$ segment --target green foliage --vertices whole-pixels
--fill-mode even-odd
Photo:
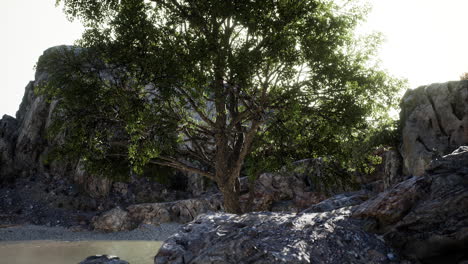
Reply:
[[[388,119],[383,115],[395,102],[395,95],[401,84],[371,63],[379,40],[378,35],[357,39],[353,31],[368,11],[358,1],[348,0],[338,5],[332,1],[318,0],[225,1],[219,0],[166,0],[154,1],[132,0],[58,0],[70,18],[80,18],[87,29],[79,43],[81,48],[65,49],[43,57],[38,64],[38,70],[49,72],[49,82],[43,86],[42,92],[52,98],[59,98],[57,117],[57,131],[65,131],[68,150],[63,153],[84,157],[88,163],[110,168],[117,162],[133,167],[136,172],[142,173],[145,165],[156,160],[175,167],[186,165],[173,162],[173,157],[196,161],[217,177],[218,184],[228,181],[219,174],[235,171],[248,155],[245,168],[248,174],[255,175],[262,170],[273,170],[298,159],[320,157],[335,160],[349,170],[359,167],[354,161],[361,159],[357,146],[367,144],[374,147]],[[183,141],[189,143],[183,150],[179,147]],[[252,134],[255,138],[252,146],[249,139]]]

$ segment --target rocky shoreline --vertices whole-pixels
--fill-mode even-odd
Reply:
[[[1,228],[0,229],[0,242],[26,241],[35,240],[75,241],[106,240],[135,240],[158,241],[162,241],[166,239],[177,232],[181,225],[177,223],[165,223],[158,226],[150,225],[142,225],[134,230],[106,233],[83,229],[59,227],[54,227],[31,225],[19,225]]]

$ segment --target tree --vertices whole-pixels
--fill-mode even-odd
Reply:
[[[351,0],[345,1],[339,6],[331,1],[309,0],[228,1],[220,0],[57,0],[57,4],[62,3],[66,14],[71,18],[80,18],[87,29],[79,43],[80,48],[68,48],[41,58],[37,69],[49,73],[48,83],[44,85],[42,91],[52,98],[59,98],[56,130],[67,132],[67,146],[90,164],[107,164],[109,169],[116,160],[125,163],[137,170],[150,163],[198,173],[215,181],[223,194],[226,212],[240,213],[238,181],[245,161],[252,152],[261,153],[273,145],[280,149],[283,142],[267,140],[276,126],[282,123],[287,125],[295,140],[301,142],[301,134],[322,142],[323,154],[331,145],[326,142],[344,140],[367,123],[369,116],[391,104],[397,89],[394,82],[370,63],[378,38],[374,36],[360,41],[353,34],[356,25],[362,20],[366,10]],[[303,128],[299,122],[308,122]]]

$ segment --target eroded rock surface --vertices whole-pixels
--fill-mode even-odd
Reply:
[[[250,193],[241,196],[241,203],[246,207],[244,211],[281,211],[298,212],[325,199],[331,195],[343,192],[347,190],[343,185],[339,184],[327,185],[323,183],[328,180],[328,173],[333,169],[332,164],[328,164],[319,158],[316,159],[307,159],[298,161],[293,163],[291,168],[284,168],[276,173],[262,173],[255,182],[253,190],[253,198]]]
[[[4,181],[8,181],[14,178],[16,173],[14,166],[14,159],[15,147],[14,143],[17,137],[18,123],[16,119],[10,116],[4,115],[2,119],[0,119],[0,184]]]
[[[360,204],[369,199],[370,195],[368,192],[361,190],[361,191],[346,193],[336,195],[320,202],[308,208],[301,212],[301,214],[306,213],[310,213],[325,212],[356,205]]]
[[[454,263],[463,260],[468,260],[468,147],[461,147],[452,153],[436,160],[428,166],[428,173],[424,176],[411,178],[395,186],[391,189],[368,201],[358,206],[354,212],[355,217],[370,219],[376,221],[373,230],[385,234],[385,238],[392,246],[401,250],[407,255],[431,263],[442,263],[436,261],[447,261],[443,263]]]
[[[112,232],[133,229],[142,224],[158,225],[162,223],[171,222],[186,223],[191,221],[201,214],[213,211],[218,211],[222,209],[222,199],[221,195],[217,194],[205,198],[201,198],[181,200],[173,202],[137,204],[129,206],[124,210],[120,208],[115,208],[93,219],[92,224],[95,230],[107,232]]]
[[[403,157],[404,167],[404,174],[409,175],[421,176],[429,167],[430,161],[439,156],[447,155],[460,146],[468,144],[468,81],[456,81],[420,87],[416,89],[407,91],[402,100],[401,107],[401,121],[403,126],[402,135],[402,143],[401,152]]]
[[[266,212],[237,215],[222,213],[203,215],[192,222],[183,227],[181,231],[168,239],[162,246],[155,258],[154,264],[182,263],[186,264],[205,263],[301,263],[400,263],[395,253],[389,248],[375,235],[363,231],[359,221],[348,218],[351,208],[343,208],[332,212],[303,214],[298,217],[294,214]]]

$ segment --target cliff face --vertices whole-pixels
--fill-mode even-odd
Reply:
[[[87,193],[94,197],[100,197],[108,194],[112,182],[108,180],[98,178],[88,174],[79,169],[78,165],[78,161],[67,163],[56,161],[47,161],[49,153],[53,145],[64,139],[59,137],[50,140],[47,135],[47,129],[52,123],[52,113],[57,102],[56,101],[48,102],[45,97],[36,95],[36,87],[38,83],[47,79],[47,73],[36,72],[35,81],[31,81],[26,87],[22,102],[19,109],[16,114],[16,119],[5,115],[1,121],[0,134],[0,150],[2,153],[2,157],[0,161],[0,179],[8,179],[19,176],[29,176],[39,173],[46,173],[62,175],[67,175],[76,182],[82,184]]]
[[[171,201],[182,198],[186,198],[191,195],[174,190],[170,186],[158,183],[145,178],[138,178],[132,179],[128,182],[116,182],[110,179],[91,174],[86,171],[78,160],[66,162],[59,160],[51,160],[49,155],[54,146],[64,141],[64,135],[59,135],[52,139],[47,136],[47,132],[53,121],[53,112],[58,101],[49,101],[43,96],[37,95],[37,87],[39,83],[48,79],[48,74],[44,72],[36,72],[35,80],[28,83],[25,89],[24,97],[16,114],[16,118],[5,115],[0,121],[0,185],[13,183],[17,179],[33,178],[50,179],[55,179],[58,185],[75,185],[81,194],[93,198],[91,209],[100,207],[102,200],[108,199],[108,206],[104,206],[104,209],[120,203],[126,204],[161,201]],[[184,186],[183,182],[187,180],[185,175],[174,175],[180,186]],[[46,50],[44,54],[67,47],[60,46]]]
[[[468,144],[468,80],[422,86],[416,89],[407,91],[402,100],[401,107],[402,141],[401,154],[403,158],[404,168],[404,173],[407,175],[421,176],[429,166],[431,160],[437,157],[449,154],[460,146]]]

